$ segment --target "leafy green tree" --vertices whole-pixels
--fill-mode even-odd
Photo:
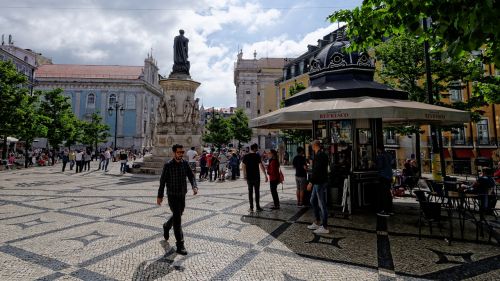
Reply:
[[[424,0],[418,1],[396,0],[364,0],[361,6],[350,10],[340,10],[335,12],[328,17],[331,22],[345,22],[347,26],[347,36],[352,39],[352,49],[360,50],[375,46],[382,42],[384,38],[402,35],[406,33],[418,36],[421,43],[430,37],[441,38],[443,43],[440,47],[441,51],[449,53],[453,57],[459,56],[466,52],[478,50],[485,45],[492,53],[492,59],[496,65],[500,65],[500,36],[499,21],[500,6],[496,0],[475,1],[463,0]],[[432,19],[432,26],[425,32],[422,25],[422,20],[427,18]]]
[[[214,113],[211,118],[206,127],[208,131],[207,133],[203,134],[202,139],[205,142],[210,143],[216,147],[221,148],[223,144],[227,144],[231,139],[232,135],[231,136],[230,124],[228,120],[224,118],[218,113]]]
[[[68,98],[62,95],[63,89],[55,89],[44,93],[40,108],[41,112],[47,117],[49,121],[43,124],[47,127],[47,138],[50,145],[55,151],[58,151],[60,146],[64,141],[73,137],[77,128],[75,128],[75,117],[71,109],[71,105],[68,100]],[[52,163],[54,161],[55,153],[53,153]]]
[[[29,92],[27,86],[27,77],[24,75],[19,73],[11,61],[0,61],[0,135],[3,140],[2,159],[5,159],[7,154],[7,137],[16,134],[21,126],[24,116],[23,107],[20,106],[26,101],[27,96],[29,96]]]
[[[82,142],[88,145],[94,146],[96,153],[98,149],[98,144],[101,143],[106,142],[108,137],[112,135],[109,134],[109,129],[110,129],[108,125],[102,122],[102,116],[98,113],[92,113],[90,122],[84,122],[83,127],[83,135]]]
[[[36,137],[45,137],[47,133],[47,127],[42,125],[48,121],[48,118],[39,112],[40,100],[40,92],[36,92],[31,96],[24,96],[19,108],[23,113],[23,118],[19,121],[21,121],[19,128],[16,133],[17,137],[25,142],[25,167],[27,168],[29,162],[28,155],[28,150],[30,150],[33,142]]]
[[[249,118],[242,109],[237,109],[234,114],[229,118],[229,122],[230,126],[231,136],[238,141],[238,149],[241,149],[241,142],[246,143],[251,140],[252,133],[252,129],[248,127]]]

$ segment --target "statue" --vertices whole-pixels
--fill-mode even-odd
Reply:
[[[184,102],[184,112],[183,110],[184,117],[184,121],[187,123],[191,122],[191,117],[193,104],[188,96]]]
[[[167,118],[167,114],[166,109],[167,111],[167,105],[165,101],[164,97],[162,97],[160,102],[158,106],[160,118],[160,123],[165,123]]]
[[[192,120],[193,124],[195,124],[199,123],[200,120],[199,119],[200,116],[199,111],[199,98],[196,98],[194,104],[192,108]]]
[[[184,36],[184,30],[179,30],[179,35],[174,38],[174,63],[172,73],[184,73],[189,75],[190,63],[188,60],[188,45],[189,39]]]
[[[171,97],[169,101],[168,102],[169,113],[167,117],[167,123],[171,123],[175,122],[176,110],[176,101],[173,95],[171,95]]]

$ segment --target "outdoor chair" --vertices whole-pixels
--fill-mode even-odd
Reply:
[[[440,198],[439,200],[442,202],[444,194],[444,187],[442,183],[438,183],[432,180],[426,180],[426,182],[430,190],[429,196],[435,196]]]
[[[425,220],[429,225],[430,233],[432,236],[432,225],[433,223],[437,223],[441,233],[442,227],[441,221],[445,220],[445,217],[441,215],[441,204],[436,202],[419,201],[420,207],[419,224],[418,222],[419,228],[419,239],[420,241],[421,237],[422,220]]]

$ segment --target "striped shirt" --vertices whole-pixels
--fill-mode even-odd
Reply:
[[[163,198],[165,191],[164,191],[166,186],[166,190],[167,196],[174,196],[185,195],[187,192],[187,184],[186,177],[188,178],[193,188],[197,187],[196,183],[195,178],[192,171],[189,166],[187,161],[183,160],[181,162],[177,162],[177,161],[173,159],[164,164],[160,180],[160,185],[158,191],[158,198]]]

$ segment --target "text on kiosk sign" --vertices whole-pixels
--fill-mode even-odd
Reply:
[[[345,119],[349,118],[350,114],[346,112],[334,112],[330,113],[320,114],[320,119]]]

